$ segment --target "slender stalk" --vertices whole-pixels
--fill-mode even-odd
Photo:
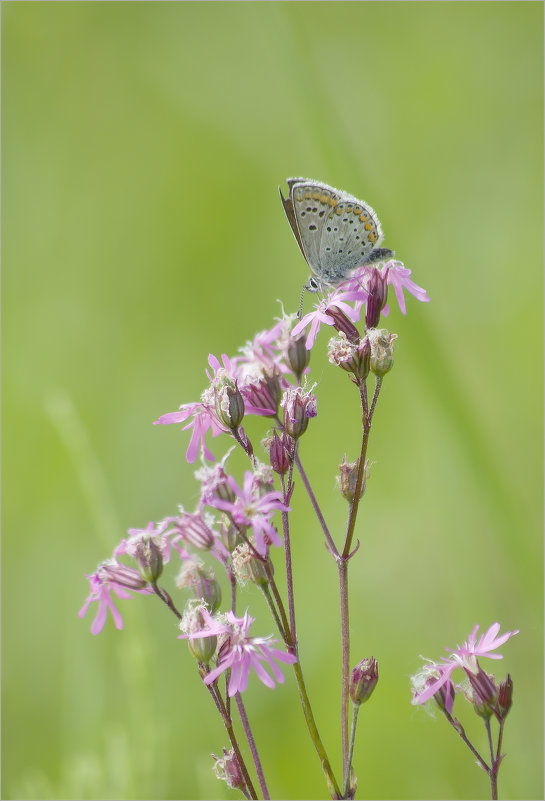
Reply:
[[[491,791],[491,800],[496,801],[498,797],[497,778],[499,763],[494,754],[494,748],[490,722],[490,718],[485,718],[484,722],[487,733],[488,740],[491,760],[491,767],[489,771],[489,775]],[[499,748],[497,753],[499,756]]]
[[[495,762],[499,764],[501,760],[501,750],[503,735],[505,719],[502,717],[499,722],[499,730],[497,747],[496,754]]]
[[[294,645],[296,654],[297,650],[296,624],[294,602],[294,592],[291,547],[288,512],[282,512],[282,523],[284,539],[286,571],[289,619],[291,638]],[[282,474],[281,479],[283,498],[284,503],[286,503],[287,495],[284,476]],[[288,488],[291,488],[293,476],[293,462],[290,467],[288,478]]]
[[[348,575],[348,560],[341,557],[337,562],[338,566],[340,597],[341,619],[342,674],[341,713],[341,732],[343,767],[343,786],[347,786],[349,771],[348,713],[349,687],[350,643],[349,620]]]
[[[235,753],[247,787],[249,794],[252,799],[257,799],[257,794],[250,777],[245,763],[241,753],[231,719],[227,712],[222,696],[217,687],[217,681],[210,685],[206,685],[222,718],[225,727],[232,747]]]
[[[347,798],[350,780],[350,775],[354,749],[357,726],[357,722],[360,706],[359,704],[354,704],[352,708],[353,712],[349,746],[347,764],[346,777],[343,783],[343,798]]]
[[[484,718],[484,724],[487,732],[487,736],[489,747],[490,757],[492,767],[495,760],[494,752],[494,748],[492,739],[492,735],[490,723],[490,718]]]
[[[360,391],[360,397],[362,409],[363,427],[362,439],[354,497],[350,510],[346,536],[342,556],[345,559],[349,557],[362,490],[365,472],[365,464],[369,437],[371,429],[372,419],[382,383],[382,379],[377,376],[374,394],[368,414],[366,410],[367,404],[367,400],[362,388]]]
[[[236,692],[235,698],[241,720],[251,752],[259,782],[262,791],[263,797],[266,801],[270,798],[261,763],[253,735],[246,713],[240,692]]]

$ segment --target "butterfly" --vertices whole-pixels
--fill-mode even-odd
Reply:
[[[284,198],[279,187],[281,200],[289,223],[303,256],[310,268],[311,274],[302,291],[318,292],[325,286],[335,286],[347,279],[350,272],[357,267],[374,263],[392,257],[394,252],[386,248],[379,247],[383,238],[382,228],[375,212],[368,204],[345,192],[317,181],[301,178],[288,178],[287,182],[289,190],[288,198]]]

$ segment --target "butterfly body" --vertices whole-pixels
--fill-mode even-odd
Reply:
[[[287,182],[289,190],[287,199],[280,194],[286,215],[300,249],[311,270],[311,277],[304,288],[317,292],[323,285],[334,286],[345,280],[351,271],[357,267],[393,256],[393,251],[379,247],[383,238],[382,228],[375,212],[368,204],[347,193],[320,182],[302,178],[289,178]]]

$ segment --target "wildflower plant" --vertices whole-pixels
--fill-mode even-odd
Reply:
[[[186,642],[202,682],[224,724],[229,743],[211,765],[219,778],[248,798],[270,797],[266,779],[266,763],[258,753],[242,695],[250,682],[257,680],[271,690],[283,684],[286,669],[295,673],[304,718],[332,799],[354,799],[357,787],[353,763],[359,709],[374,693],[379,676],[377,659],[368,656],[351,663],[349,592],[349,569],[357,555],[356,526],[370,468],[368,449],[373,421],[385,377],[393,369],[396,335],[380,325],[388,312],[388,291],[391,286],[402,313],[406,313],[404,290],[422,302],[430,300],[401,262],[393,258],[355,269],[342,284],[323,288],[313,310],[301,318],[284,313],[270,328],[260,332],[233,357],[209,355],[206,385],[199,400],[183,403],[178,410],[160,415],[156,425],[178,424],[189,434],[186,457],[190,465],[202,459],[195,475],[201,490],[194,510],[180,509],[143,529],[133,529],[88,578],[91,591],[80,612],[82,618],[94,603],[98,604],[90,631],[100,633],[110,613],[118,630],[124,625],[117,605],[137,596],[156,596],[179,622],[181,642]],[[300,570],[291,562],[292,511],[302,491],[308,496],[337,573],[340,594],[339,635],[342,664],[339,680],[342,773],[337,775],[322,740],[303,674],[304,644],[299,640],[295,608],[295,589]],[[360,405],[361,435],[357,454],[342,457],[337,480],[340,493],[347,500],[347,520],[327,523],[303,462],[301,439],[312,434],[312,422],[318,413],[318,387],[309,374],[311,353],[324,327],[333,329],[328,348],[330,366],[340,368],[325,381],[351,380]],[[499,637],[498,623],[476,642],[476,629],[465,645],[440,662],[428,664],[413,682],[415,704],[434,698],[463,739],[463,728],[451,715],[454,695],[463,691],[451,682],[452,672],[461,667],[470,681],[464,692],[488,725],[493,715],[500,722],[500,735],[489,765],[479,756],[481,765],[497,779],[503,723],[511,702],[510,676],[500,686],[480,668],[477,659],[504,643],[515,631]],[[258,586],[272,615],[269,621],[254,618],[240,601],[240,589],[248,581]],[[249,414],[263,419],[263,443],[252,442],[242,425]],[[248,462],[243,476],[230,474],[229,455],[233,447],[243,450]],[[173,598],[160,583],[164,571],[173,571],[179,595]],[[222,596],[218,573],[225,574],[230,590],[228,599]],[[275,576],[280,569],[285,574],[285,598]],[[247,741],[252,763],[245,757],[241,736]],[[191,594],[182,611],[183,597]]]
[[[478,624],[473,630],[462,646],[450,651],[450,657],[442,657],[438,663],[427,659],[421,670],[414,675],[411,680],[413,695],[412,703],[424,705],[433,700],[476,759],[477,764],[488,774],[492,799],[498,799],[498,772],[503,756],[501,751],[505,721],[512,704],[513,684],[510,674],[499,684],[493,675],[485,672],[479,664],[478,656],[498,660],[503,656],[493,652],[519,631],[515,630],[499,636],[500,624],[496,622],[477,640]],[[470,705],[477,716],[483,721],[486,731],[489,756],[489,762],[479,752],[467,735],[463,726],[452,714],[456,696],[462,696]],[[461,669],[465,675],[464,683],[456,685],[452,682],[452,673]],[[497,722],[497,736],[495,744],[491,724],[494,718]]]

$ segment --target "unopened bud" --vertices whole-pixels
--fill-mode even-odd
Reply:
[[[224,746],[223,751],[223,757],[219,758],[213,754],[212,755],[215,761],[214,772],[218,779],[225,781],[231,789],[246,790],[246,785],[242,771],[237,757],[233,749],[227,750]]]
[[[316,398],[310,391],[306,392],[300,387],[287,390],[284,394],[282,401],[282,406],[284,411],[283,418],[284,428],[288,435],[295,439],[299,438],[307,430],[309,419],[316,416],[317,412],[317,402]]]
[[[366,304],[366,329],[376,328],[380,320],[380,314],[387,302],[388,290],[387,278],[389,270],[387,268],[382,275],[378,269],[373,268],[368,280],[367,285],[368,298]]]
[[[217,636],[210,636],[208,637],[198,637],[187,640],[190,653],[194,656],[197,661],[202,664],[208,664],[215,654],[217,646]],[[180,628],[187,634],[199,631],[205,627],[205,621],[200,607],[196,606],[194,601],[189,601],[184,613]]]
[[[212,569],[206,571],[201,564],[192,560],[185,560],[176,580],[176,584],[178,588],[186,587],[191,589],[195,597],[205,602],[212,615],[220,608],[222,595],[221,588],[214,575]]]
[[[100,564],[98,570],[99,576],[102,581],[106,581],[113,582],[128,589],[136,590],[140,590],[147,586],[148,582],[141,574],[138,570],[121,563],[117,563],[113,558]]]
[[[290,338],[287,350],[287,356],[290,366],[298,380],[301,381],[304,372],[310,361],[310,350],[307,350],[306,345],[306,337],[304,334],[296,338]]]
[[[393,354],[394,350],[393,345],[394,341],[398,338],[397,334],[393,334],[384,329],[378,329],[374,328],[369,330],[367,334],[370,344],[371,351],[370,366],[373,373],[379,377],[383,376],[393,367]]]
[[[498,699],[498,690],[493,677],[489,675],[479,667],[477,673],[473,673],[470,669],[465,671],[471,685],[473,706],[477,714],[484,718],[488,718],[492,715]]]
[[[215,397],[215,406],[216,414],[220,422],[228,429],[233,430],[237,430],[241,423],[245,414],[244,399],[238,388],[237,381],[232,382],[226,379],[222,385],[216,390]]]
[[[140,572],[143,578],[150,583],[155,584],[163,571],[163,556],[160,548],[153,538],[143,539],[138,542],[135,549],[135,557],[138,563]]]
[[[346,455],[343,455],[343,460],[339,466],[339,475],[336,477],[337,485],[342,496],[350,503],[354,500],[356,489],[357,480],[359,465],[359,460],[352,462],[348,462]],[[361,498],[365,491],[369,470],[368,461],[366,460],[364,468],[362,485],[361,485],[359,498]]]
[[[349,688],[350,696],[354,704],[358,706],[368,700],[372,693],[378,681],[378,662],[372,657],[369,659],[364,659],[352,670],[350,679]]]
[[[513,683],[509,673],[505,680],[501,683],[499,688],[497,708],[501,719],[505,719],[512,705]]]
[[[280,436],[275,429],[272,436],[263,440],[263,444],[269,452],[269,456],[272,469],[280,475],[285,475],[288,471],[292,462],[293,444],[293,439],[283,431]]]

